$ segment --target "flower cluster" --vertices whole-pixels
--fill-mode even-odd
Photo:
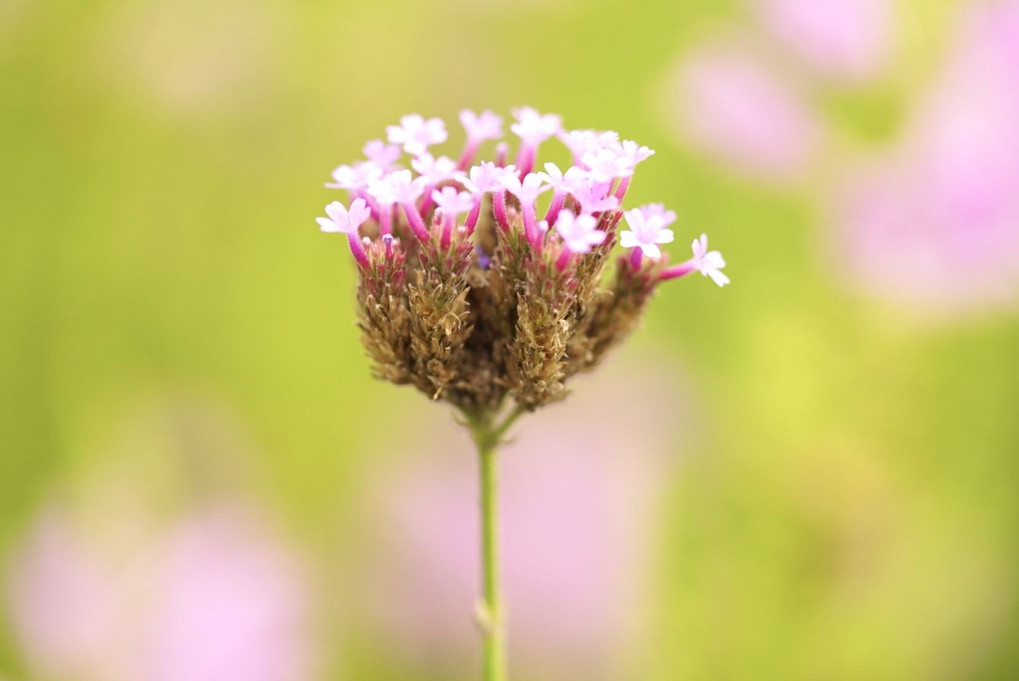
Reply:
[[[610,132],[563,129],[560,117],[526,108],[516,109],[510,131],[521,140],[512,164],[507,143],[496,144],[494,160],[474,163],[481,144],[503,137],[503,120],[491,112],[463,111],[459,116],[466,133],[466,144],[458,160],[429,151],[448,139],[444,121],[410,114],[387,128],[387,140],[374,140],[364,145],[365,160],[335,168],[329,187],[347,190],[349,204],[333,201],[318,221],[323,231],[345,233],[358,268],[359,324],[377,375],[396,384],[412,384],[434,399],[444,399],[468,413],[498,409],[508,395],[528,411],[563,397],[568,377],[592,367],[635,327],[657,284],[697,271],[721,285],[728,283],[721,254],[708,250],[706,235],[694,240],[690,259],[670,267],[660,245],[672,242],[675,213],[658,203],[626,211],[621,207],[637,166],[655,152]],[[539,146],[555,136],[572,154],[572,165],[563,170],[551,161],[538,166]],[[616,242],[628,252],[616,259],[615,275],[609,288],[599,286]],[[404,152],[410,156],[410,169],[399,164]]]

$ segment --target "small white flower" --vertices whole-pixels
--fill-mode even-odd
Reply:
[[[559,215],[555,223],[555,229],[562,239],[567,248],[574,253],[587,253],[596,245],[601,244],[607,236],[605,232],[597,229],[598,220],[590,215],[574,216],[571,210],[563,210]]]
[[[560,132],[557,136],[570,151],[576,160],[581,159],[584,154],[597,151],[602,148],[617,144],[619,140],[618,134],[613,131],[605,131],[601,132],[587,129]]]
[[[549,185],[545,184],[542,177],[537,173],[528,173],[522,181],[515,175],[509,175],[503,178],[503,185],[507,191],[515,195],[519,200],[521,204],[526,206],[533,205],[539,195],[551,188]]]
[[[445,156],[441,156],[435,159],[430,153],[424,153],[412,160],[411,165],[419,174],[427,180],[429,184],[438,184],[447,180],[453,179],[456,173],[456,162]]]
[[[667,227],[675,221],[676,217],[675,211],[667,210],[663,203],[652,203],[640,207],[639,210],[644,214],[645,220],[657,215],[661,217],[663,221],[663,225]]]
[[[526,146],[536,146],[561,130],[561,117],[554,114],[541,114],[530,106],[511,110],[517,122],[511,125],[511,129],[514,134],[518,135]]]
[[[401,148],[397,145],[387,144],[381,139],[375,139],[366,143],[363,148],[363,152],[366,158],[383,170],[390,170],[402,154]]]
[[[329,218],[320,217],[316,219],[322,231],[332,233],[356,234],[360,226],[370,217],[371,212],[363,198],[357,198],[351,204],[349,209],[338,201],[333,201],[324,208]]]
[[[370,162],[358,162],[351,165],[341,165],[332,171],[333,183],[327,183],[326,187],[357,191],[365,187],[372,181],[380,178],[384,172],[376,163]]]
[[[424,119],[420,114],[409,114],[400,118],[400,125],[387,126],[387,136],[389,143],[401,145],[406,153],[416,156],[424,153],[429,146],[447,141],[447,133],[444,122],[438,118]]]
[[[582,212],[591,214],[614,210],[618,207],[619,201],[615,196],[607,194],[608,184],[595,182],[589,175],[585,174],[584,178],[579,178],[571,190],[572,196],[580,203]]]
[[[472,196],[469,192],[459,192],[453,187],[447,186],[439,190],[433,190],[431,197],[434,202],[443,215],[452,217],[461,214],[469,212],[474,206],[474,200]]]
[[[718,286],[722,287],[730,283],[730,279],[719,270],[725,267],[725,261],[719,251],[708,251],[708,243],[706,234],[703,234],[692,242],[693,262],[695,266],[703,275],[711,278]]]
[[[610,182],[617,178],[628,177],[633,174],[634,166],[632,159],[622,151],[621,147],[614,145],[585,153],[582,158],[581,162],[589,171],[596,182]]]
[[[503,133],[503,119],[488,109],[476,115],[472,110],[464,109],[459,113],[459,118],[466,132],[468,140],[474,143],[479,143],[486,140],[502,138]]]
[[[478,196],[495,191],[499,191],[505,189],[505,182],[512,178],[517,178],[517,171],[514,165],[500,167],[491,162],[484,162],[471,168],[467,174],[460,173],[457,178],[469,191]]]
[[[414,178],[410,170],[400,170],[368,183],[367,192],[380,204],[384,205],[401,204],[412,204],[419,198],[424,191],[427,180],[423,178]]]
[[[628,231],[620,232],[620,245],[624,248],[639,248],[646,257],[653,259],[659,259],[662,254],[659,245],[672,242],[674,238],[672,230],[666,228],[662,217],[656,215],[646,218],[640,209],[625,211],[624,216],[629,227]]]

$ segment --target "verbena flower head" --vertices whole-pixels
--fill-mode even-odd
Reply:
[[[480,143],[501,138],[503,122],[494,113],[463,111],[460,117],[467,134],[459,162],[427,150],[447,139],[443,121],[411,115],[387,129],[389,145],[376,140],[364,148],[370,159],[336,169],[333,186],[349,191],[350,209],[334,201],[319,222],[324,230],[346,233],[359,271],[358,302],[362,339],[379,377],[397,384],[412,384],[433,399],[444,399],[469,414],[497,410],[509,399],[528,411],[564,397],[570,377],[590,369],[635,328],[659,284],[697,270],[720,285],[728,283],[721,254],[707,250],[706,236],[694,241],[693,258],[671,267],[660,246],[672,242],[676,214],[659,203],[623,212],[621,206],[638,165],[654,152],[612,132],[564,131],[560,117],[525,107],[514,111],[513,133],[520,138],[516,164],[507,164],[509,147],[498,141],[494,160],[474,162]],[[550,162],[538,166],[537,147],[555,136],[572,152],[574,163],[564,169]],[[402,168],[394,144],[412,156],[410,169]],[[613,258],[616,243],[625,251]],[[602,276],[611,265],[615,271],[611,277]]]

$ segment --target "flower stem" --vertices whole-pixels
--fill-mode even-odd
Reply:
[[[498,503],[498,470],[497,451],[507,430],[524,411],[518,408],[513,411],[500,423],[494,423],[490,414],[467,415],[467,422],[479,456],[481,524],[481,562],[482,594],[477,609],[478,622],[482,633],[482,681],[506,681],[506,649],[505,628],[500,581]]]
[[[494,443],[484,447],[479,447],[480,468],[481,512],[483,620],[482,624],[483,646],[483,681],[502,681],[506,678],[505,669],[505,636],[501,597],[498,534],[498,499],[496,447]]]

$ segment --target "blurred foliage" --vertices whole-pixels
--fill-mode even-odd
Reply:
[[[0,234],[0,547],[8,547],[47,492],[101,465],[120,438],[124,422],[155,401],[192,395],[224,405],[250,435],[253,476],[243,485],[275,508],[322,562],[357,560],[358,527],[372,522],[356,516],[358,471],[366,461],[414,441],[416,424],[450,415],[409,393],[370,381],[352,322],[352,270],[341,241],[320,236],[312,219],[331,195],[321,185],[333,165],[357,156],[361,143],[409,110],[453,120],[459,107],[507,109],[523,103],[563,114],[567,125],[615,129],[659,150],[634,186],[630,202],[664,200],[680,213],[681,244],[703,228],[726,254],[734,284],[723,292],[698,279],[664,289],[635,345],[681,365],[693,386],[699,437],[674,431],[675,453],[683,462],[660,533],[669,559],[656,569],[655,637],[633,654],[642,679],[999,679],[1019,677],[1016,595],[1019,455],[1019,328],[1014,314],[935,324],[840,289],[817,251],[823,236],[809,198],[736,179],[674,144],[655,107],[655,90],[686,43],[744,10],[734,2],[479,1],[359,3],[97,1],[86,3],[10,0],[0,15],[0,175],[6,226]],[[902,103],[936,41],[945,3],[905,2],[907,45],[896,73],[871,89],[826,97],[824,108],[849,140],[880,137],[895,126]],[[385,641],[360,641],[335,647],[335,678],[371,678],[387,669]],[[14,645],[0,632],[0,671],[20,666]]]

